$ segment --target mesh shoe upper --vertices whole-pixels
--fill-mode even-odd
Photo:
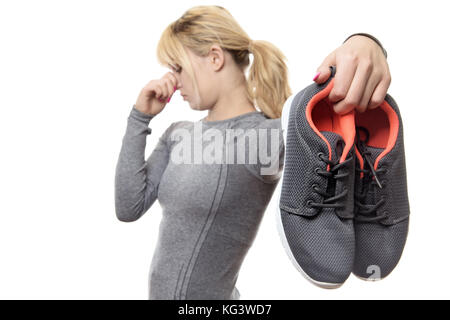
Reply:
[[[409,204],[407,191],[406,170],[403,140],[403,128],[400,113],[396,103],[392,97],[387,95],[384,102],[380,107],[355,115],[356,131],[356,152],[357,156],[355,182],[355,232],[356,240],[354,273],[361,277],[375,279],[384,278],[394,269],[400,258],[405,244],[408,231],[409,219]]]
[[[350,114],[344,117],[339,117],[332,111],[332,104],[326,99],[333,86],[334,69],[327,82],[320,85],[314,83],[298,93],[293,99],[288,120],[285,153],[284,170],[279,204],[282,224],[289,247],[299,266],[312,279],[319,282],[341,284],[348,278],[352,270],[354,254],[353,205],[354,161],[353,151],[354,135],[354,115]]]
[[[320,213],[320,208],[310,204],[324,203],[324,196],[317,192],[311,192],[318,186],[322,189],[328,186],[329,177],[325,174],[321,174],[318,172],[329,171],[333,168],[323,158],[333,161],[336,165],[349,159],[351,160],[338,169],[339,173],[333,193],[337,195],[347,189],[348,194],[353,194],[353,181],[354,171],[353,148],[355,131],[354,126],[354,114],[350,113],[345,116],[339,116],[333,112],[332,106],[327,97],[332,88],[334,80],[333,75],[327,81],[320,85],[314,83],[301,91],[296,95],[292,102],[287,130],[284,176],[282,186],[280,204],[280,208],[292,213],[304,216],[314,216]],[[340,218],[353,218],[353,196],[347,196],[344,201],[344,207],[339,207],[335,212]],[[338,134],[340,136],[344,146],[338,159],[333,141]],[[340,178],[341,174],[348,175],[349,179]],[[328,141],[325,135],[333,140]]]

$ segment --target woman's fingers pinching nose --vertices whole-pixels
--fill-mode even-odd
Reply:
[[[177,89],[178,91],[178,89],[176,85],[172,88],[174,89],[174,94]],[[169,98],[167,102],[170,102],[171,98],[173,95],[173,93]]]
[[[173,94],[168,98],[167,102],[170,102],[171,98],[173,95]],[[174,88],[173,87],[174,90],[174,94],[175,92],[177,89],[177,88],[175,85]]]
[[[171,99],[172,95],[173,97],[173,92],[171,96],[170,95],[166,102],[169,103]],[[174,86],[173,88],[174,92],[179,89],[176,87],[178,86]],[[164,102],[164,99],[162,98],[157,99],[161,102]]]

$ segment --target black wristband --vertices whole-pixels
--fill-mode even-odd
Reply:
[[[369,34],[365,33],[356,33],[351,35],[342,43],[344,43],[350,38],[353,36],[358,35],[360,35],[368,37],[375,41],[381,48],[386,58],[387,58],[387,52],[384,48],[379,40],[373,36]]]

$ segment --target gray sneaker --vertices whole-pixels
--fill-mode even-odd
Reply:
[[[387,276],[395,267],[399,261],[407,238],[410,212],[408,199],[404,145],[403,140],[403,127],[399,109],[393,98],[388,94],[380,107],[361,113],[355,113],[356,133],[356,141],[355,206],[355,234],[356,238],[355,259],[353,272],[356,276],[365,280],[379,280]]]
[[[281,188],[277,218],[280,237],[287,253],[297,270],[313,283],[324,288],[336,288],[342,285],[352,272],[354,257],[355,239],[353,223],[354,198],[353,193],[355,169],[354,148],[355,129],[354,111],[342,117],[333,112],[333,104],[327,99],[334,83],[335,67],[331,67],[332,73],[329,79],[323,84],[314,83],[289,98],[284,105],[281,122],[285,141],[285,155],[283,175],[281,179]]]

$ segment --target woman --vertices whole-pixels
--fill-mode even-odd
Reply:
[[[119,220],[129,222],[139,219],[158,198],[163,210],[157,246],[152,260],[149,281],[149,299],[239,299],[240,295],[235,285],[241,265],[254,240],[264,212],[278,183],[283,166],[284,148],[280,119],[282,106],[291,93],[284,56],[276,47],[265,41],[252,41],[227,10],[219,6],[196,6],[187,11],[164,31],[158,45],[158,61],[173,70],[160,79],[150,81],[142,90],[131,110],[116,169],[115,192],[116,213]],[[379,45],[367,36],[355,36],[347,40],[344,46],[326,58],[315,81],[327,81],[328,64],[343,64],[340,79],[336,76],[339,91],[334,92],[337,112],[347,111],[350,101],[345,100],[342,95],[348,91],[352,98],[359,95],[364,99],[358,106],[368,107],[372,102],[366,90],[374,90],[380,82],[379,75],[386,75],[386,62]],[[193,110],[208,110],[208,116],[195,122],[181,121],[172,123],[160,137],[157,145],[145,162],[144,156],[147,134],[152,134],[148,124],[162,111],[172,95],[178,88]],[[383,61],[362,75],[360,71],[361,57],[368,57],[374,61]],[[245,74],[251,52],[254,58],[247,80]],[[214,143],[203,137],[208,133],[214,132]],[[236,161],[243,154],[256,161]],[[345,60],[349,56],[360,58],[352,61]],[[351,82],[354,73],[357,87]],[[216,161],[205,161],[209,155]],[[342,55],[346,63],[338,60]]]

